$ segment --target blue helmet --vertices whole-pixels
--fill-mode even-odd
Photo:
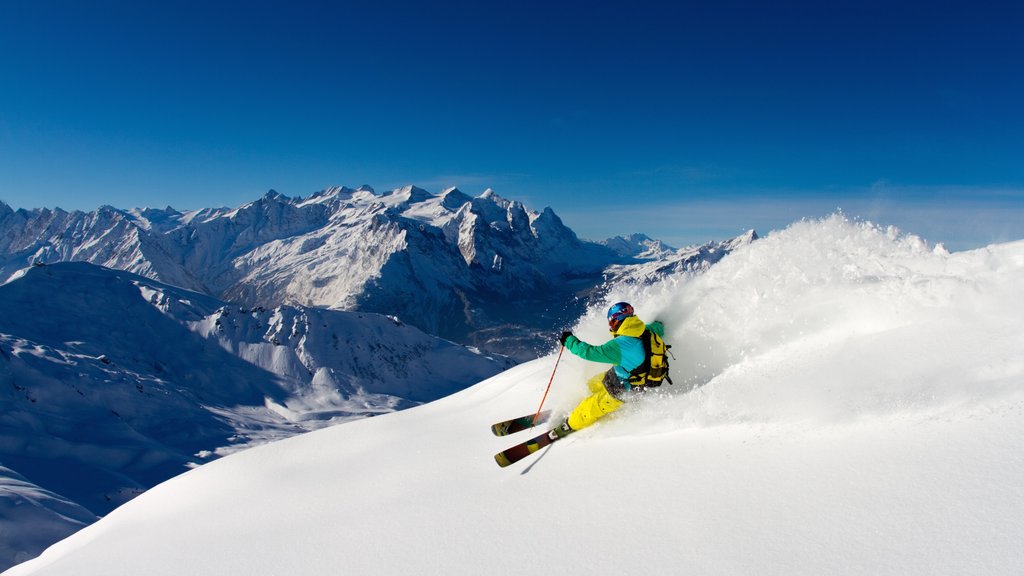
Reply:
[[[608,311],[608,318],[609,326],[612,332],[615,332],[626,318],[633,316],[635,313],[633,307],[628,303],[622,301],[611,306]]]

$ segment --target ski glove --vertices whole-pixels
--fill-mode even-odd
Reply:
[[[563,331],[560,337],[560,343],[564,346],[568,338],[574,334],[570,331]]]

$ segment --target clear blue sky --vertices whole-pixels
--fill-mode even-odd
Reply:
[[[596,238],[638,231],[678,244],[721,238],[753,227],[762,232],[842,207],[848,214],[898,226],[956,250],[1024,236],[1024,2],[899,1],[500,2],[196,2],[0,0],[0,200],[17,207],[173,206],[180,209],[243,204],[271,189],[301,197],[328,186],[370,184],[380,191],[412,183],[436,192],[452,184],[473,195],[490,187],[537,210],[549,205],[583,237]]]

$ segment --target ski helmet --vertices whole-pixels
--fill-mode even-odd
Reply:
[[[625,319],[634,315],[634,308],[628,303],[622,301],[611,306],[608,311],[608,318],[609,326],[612,332],[616,331],[621,324]]]

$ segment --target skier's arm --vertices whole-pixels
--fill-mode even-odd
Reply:
[[[613,339],[606,343],[600,346],[594,346],[582,341],[574,335],[570,335],[565,342],[565,347],[572,353],[577,356],[589,361],[618,365],[621,361],[621,350],[617,341]]]

